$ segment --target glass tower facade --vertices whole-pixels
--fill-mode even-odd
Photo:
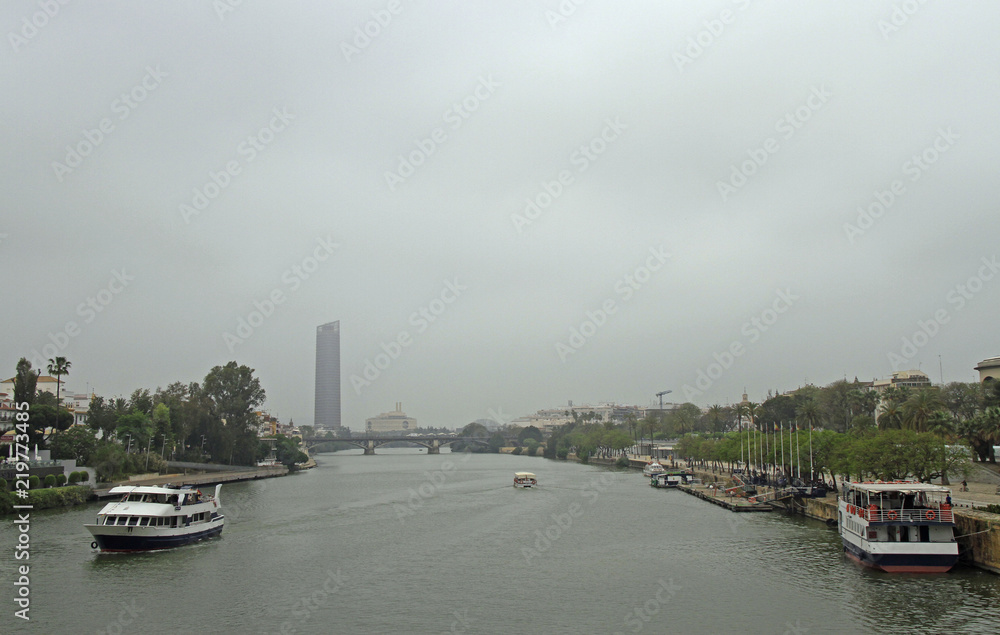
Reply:
[[[339,430],[341,426],[340,357],[340,324],[338,320],[317,327],[316,342],[315,392],[314,427]]]

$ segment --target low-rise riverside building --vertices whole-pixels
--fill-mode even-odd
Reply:
[[[365,429],[366,433],[412,432],[417,429],[417,420],[405,414],[401,408],[401,402],[397,402],[395,410],[390,412],[382,413],[376,417],[373,417],[366,420]]]

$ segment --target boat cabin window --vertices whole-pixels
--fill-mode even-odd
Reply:
[[[176,516],[172,516],[170,526],[173,527],[177,527],[178,523],[178,517]]]
[[[150,518],[146,517],[141,517],[140,519],[139,526],[148,526]]]
[[[128,525],[132,526],[136,526],[138,523],[139,517],[134,516],[130,516],[128,520]]]

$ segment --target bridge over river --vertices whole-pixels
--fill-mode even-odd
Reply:
[[[404,442],[419,445],[427,448],[428,454],[440,454],[441,447],[460,441],[485,445],[489,444],[486,438],[466,437],[458,437],[446,435],[435,435],[429,436],[425,435],[420,437],[400,436],[375,436],[342,438],[318,437],[307,437],[302,439],[302,443],[309,449],[332,442],[339,442],[351,444],[363,449],[365,455],[375,454],[375,449],[393,442]]]

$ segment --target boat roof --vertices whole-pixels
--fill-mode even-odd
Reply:
[[[187,493],[193,491],[192,489],[186,489],[158,486],[117,486],[109,490],[109,494],[126,494],[130,493],[147,494],[172,494]]]
[[[535,474],[528,472],[517,472],[516,471],[515,476],[519,478],[535,478]]]
[[[891,492],[895,491],[908,492],[933,492],[951,494],[950,488],[940,485],[928,483],[922,483],[914,481],[894,481],[888,482],[876,481],[874,482],[853,482],[849,483],[849,488],[871,492]]]

